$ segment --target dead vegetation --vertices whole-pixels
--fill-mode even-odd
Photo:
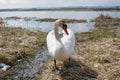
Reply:
[[[21,17],[13,16],[9,17],[5,18],[8,20],[16,20],[21,19]]]
[[[88,22],[86,20],[82,19],[63,19],[68,23],[83,23]],[[54,21],[58,20],[58,18],[45,18],[41,19],[37,19],[36,21],[45,22],[56,22]]]
[[[115,18],[105,15],[102,14],[100,15],[94,19],[90,21],[95,22],[96,27],[102,26],[106,26],[113,27],[120,26],[120,18]]]
[[[97,79],[100,80],[108,79],[109,80],[115,80],[120,79],[120,73],[119,75],[120,70],[117,69],[120,68],[120,58],[119,60],[120,56],[119,54],[120,52],[120,36],[118,35],[118,31],[116,30],[115,30],[108,28],[101,28],[97,30],[93,30],[94,33],[95,31],[95,34],[93,33],[95,35],[94,38],[85,38],[85,39],[83,38],[84,41],[80,42],[76,45],[76,50],[78,55],[77,56],[81,57],[82,62],[86,64],[87,65],[92,68],[99,74]],[[90,35],[88,33],[89,37],[93,36],[90,34]],[[119,29],[119,34],[120,34],[120,30]]]
[[[2,27],[1,25],[0,30],[0,63],[4,63],[10,65],[10,66],[14,66],[16,64],[20,61],[24,61],[23,58],[27,59],[35,55],[35,52],[41,50],[42,47],[45,43],[45,38],[46,34],[45,32],[37,31],[31,31],[20,28],[16,28]],[[7,71],[5,72],[0,70],[0,77],[2,72],[7,73]]]
[[[60,67],[61,71],[59,75],[56,75],[52,73],[53,66],[53,62],[52,59],[49,59],[47,63],[44,64],[44,65],[39,71],[36,75],[36,80],[119,80],[120,78],[120,34],[120,30],[118,29],[114,29],[107,27],[102,27],[94,29],[90,32],[78,33],[74,34],[76,35],[76,38],[75,53],[72,57],[72,61],[71,64],[73,65],[73,69],[69,70],[68,70],[64,67],[68,64],[68,60],[63,63],[59,62],[56,64]],[[40,50],[41,48],[45,43],[46,33],[38,31],[34,32],[26,30],[20,28],[16,28],[0,27],[0,62],[6,63],[7,64],[14,65],[18,63],[21,65],[23,64],[19,62],[16,62],[22,59],[20,55],[18,53],[22,54],[23,57],[27,59],[29,55],[29,57],[33,55],[35,55],[35,51]],[[5,78],[15,74],[14,71],[9,70],[5,72],[1,70],[0,71],[0,77]]]
[[[65,66],[68,62],[67,61],[62,64],[63,63],[59,62],[57,64],[61,69],[61,73],[58,75],[54,74],[51,72],[53,68],[53,62],[51,58],[36,75],[36,79],[39,80],[119,80],[120,78],[120,38],[119,33],[120,35],[120,30],[114,30],[110,28],[101,27],[103,28],[98,28],[94,30],[91,32],[80,33],[76,33],[76,38],[75,53],[72,57],[73,59],[71,64],[73,65],[73,69],[71,70],[66,70]]]

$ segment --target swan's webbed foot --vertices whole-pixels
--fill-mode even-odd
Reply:
[[[69,70],[73,69],[73,66],[71,64],[71,58],[67,59],[69,60],[69,62],[67,66],[66,67],[67,70]]]
[[[51,71],[55,74],[59,74],[60,72],[59,68],[55,67],[57,68],[55,68]]]
[[[67,70],[69,70],[73,69],[73,66],[68,64],[66,67]]]
[[[55,68],[51,71],[55,74],[59,74],[60,72],[59,68],[56,66],[56,60],[54,58],[54,64]]]

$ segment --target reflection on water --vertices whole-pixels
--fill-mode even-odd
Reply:
[[[68,24],[68,27],[72,29],[75,32],[84,32],[89,31],[89,30],[94,28],[93,22],[92,24],[90,21],[90,19],[93,19],[101,14],[108,15],[112,17],[120,17],[120,11],[34,11],[36,12],[32,11],[27,11],[29,12],[25,11],[27,12],[21,11],[23,12],[0,12],[0,17],[5,18],[13,16],[22,17],[22,18],[24,17],[36,17],[36,19],[43,18],[61,18],[76,19],[83,19],[87,20],[87,23],[74,23],[74,24],[72,23]],[[53,29],[54,23],[52,22],[39,22],[35,21],[35,18],[34,19],[27,21],[22,20],[24,19],[14,20],[4,20],[7,22],[8,26],[15,26],[19,27],[28,28],[34,30],[32,29],[36,30],[40,30],[39,29],[43,31],[49,31]]]

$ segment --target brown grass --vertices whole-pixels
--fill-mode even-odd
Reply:
[[[0,62],[3,63],[10,64],[8,65],[14,66],[14,64],[16,64],[18,60],[21,60],[22,59],[21,55],[26,59],[31,57],[36,54],[34,53],[39,50],[41,50],[42,46],[45,44],[45,40],[46,34],[45,32],[37,31],[31,31],[20,28],[16,28],[2,27],[1,25],[0,30]]]
[[[120,54],[119,56],[120,50],[120,30],[116,30],[109,28],[103,27],[101,28],[97,28],[90,32],[78,33],[74,34],[76,35],[76,39],[75,52],[73,56],[72,55],[72,60],[71,64],[73,65],[73,69],[69,70],[68,71],[65,67],[68,63],[68,61],[63,62],[57,62],[58,67],[62,70],[61,71],[59,75],[54,74],[52,73],[53,65],[53,60],[51,59],[49,59],[47,63],[44,64],[44,65],[36,75],[36,80],[96,80],[119,80],[120,78]],[[3,62],[7,64],[13,65],[17,63],[17,60],[22,59],[20,55],[18,55],[18,52],[22,54],[23,57],[27,59],[29,57],[33,55],[35,55],[35,51],[40,50],[41,48],[45,43],[46,33],[40,32],[41,31],[33,32],[19,28],[12,28],[4,27],[0,27],[0,62]],[[5,72],[1,70],[0,71],[0,77],[3,76],[8,75],[10,76],[15,74],[13,70],[13,72],[9,71],[9,70]],[[22,65],[22,63],[19,64]]]
[[[95,22],[96,27],[102,26],[106,26],[113,27],[120,26],[120,18],[115,18],[105,15],[102,14],[100,15],[94,19],[90,21]]]
[[[66,70],[65,66],[68,62],[67,61],[62,64],[63,63],[59,62],[57,64],[61,70],[61,73],[58,75],[52,73],[53,65],[53,60],[51,59],[46,63],[45,64],[42,70],[39,71],[37,75],[36,73],[36,79],[39,80],[96,80],[94,79],[99,80],[119,80],[120,78],[120,42],[120,38],[119,33],[120,35],[120,30],[114,30],[110,28],[97,28],[91,32],[81,33],[76,33],[76,38],[75,53],[72,57],[72,61],[73,69],[71,70]]]
[[[86,20],[82,19],[63,19],[68,23],[83,23],[88,22]],[[60,18],[44,18],[42,19],[38,19],[35,21],[46,22],[54,22]]]
[[[10,20],[15,20],[20,19],[22,18],[15,16],[11,16],[13,17],[8,17],[5,19],[9,20],[12,19]]]

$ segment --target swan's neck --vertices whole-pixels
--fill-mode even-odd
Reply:
[[[54,27],[55,36],[56,40],[60,40],[60,36],[58,31],[59,27],[56,23]]]

